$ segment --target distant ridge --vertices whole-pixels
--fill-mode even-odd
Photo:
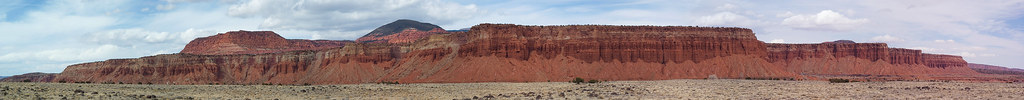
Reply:
[[[436,25],[428,23],[425,23],[407,19],[400,19],[382,26],[357,39],[356,42],[377,43],[408,43],[427,36],[435,34],[447,32],[442,28]]]

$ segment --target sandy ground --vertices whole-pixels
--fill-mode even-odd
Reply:
[[[294,86],[274,85],[148,85],[126,84],[82,84],[60,83],[0,83],[0,99],[133,99],[275,99],[445,99],[866,99],[1019,99],[1024,99],[1024,84],[1014,83],[967,83],[945,82],[877,82],[831,83],[823,81],[788,81],[766,80],[726,80],[672,80],[650,81],[618,81],[588,84],[574,84],[566,82],[504,83],[451,83],[439,84],[435,83],[413,84],[365,84]]]

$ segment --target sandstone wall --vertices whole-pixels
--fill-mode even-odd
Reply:
[[[136,83],[174,84],[202,84],[213,83],[236,84],[300,84],[309,83],[313,84],[336,83],[356,83],[373,82],[382,75],[381,68],[386,68],[387,62],[394,58],[388,46],[370,46],[357,44],[342,48],[322,50],[304,50],[263,54],[210,55],[178,54],[168,54],[144,57],[135,59],[113,59],[105,61],[69,65],[58,79],[69,82],[113,82]],[[380,65],[382,66],[345,66],[360,64]]]
[[[774,62],[812,58],[830,58],[851,57],[870,60],[871,61],[877,61],[881,60],[885,61],[889,61],[890,57],[889,49],[885,43],[833,43],[811,44],[788,44],[768,43],[767,48],[770,61]]]
[[[824,75],[828,76],[843,75],[854,75],[858,76],[869,75],[915,75],[919,76],[956,74],[961,75],[973,75],[978,74],[967,68],[960,68],[958,66],[966,66],[966,62],[958,56],[926,54],[918,50],[899,48],[889,48],[883,43],[865,43],[843,42],[827,42],[819,44],[781,44],[771,43],[767,44],[770,61],[785,68],[790,71],[805,75]],[[958,68],[945,68],[949,66],[957,66]]]
[[[889,51],[889,55],[890,57],[888,61],[892,64],[921,64],[922,62],[922,58],[921,60],[922,55],[921,50],[917,50],[900,48],[890,48]]]
[[[934,54],[922,54],[922,61],[926,66],[934,68],[966,68],[968,63],[959,56],[948,55]]]
[[[589,25],[551,26],[524,26],[504,24],[483,24],[474,27],[468,32],[445,33],[429,36],[408,44],[378,43],[352,43],[340,48],[332,48],[317,50],[305,50],[258,54],[200,55],[184,53],[152,56],[135,59],[117,59],[69,66],[57,80],[69,81],[181,84],[208,84],[212,83],[235,84],[304,84],[371,83],[383,81],[399,81],[403,83],[463,82],[514,82],[567,81],[577,77],[604,80],[638,80],[718,77],[723,78],[801,78],[767,62],[764,43],[757,41],[750,29],[735,28],[679,27],[653,26],[611,26]],[[232,50],[209,50],[218,52]],[[201,51],[206,49],[198,48],[193,50]]]
[[[180,53],[206,55],[219,55],[242,54],[253,54],[268,53],[297,50],[308,50],[330,48],[341,47],[348,43],[354,43],[351,41],[315,40],[304,40],[294,39],[290,40],[282,37],[271,31],[230,31],[232,32],[221,33],[213,36],[198,38],[190,42]]]
[[[641,26],[610,26],[588,25],[550,26],[523,26],[507,24],[484,24],[472,27],[467,37],[473,40],[462,46],[459,51],[459,56],[495,56],[521,59],[526,61],[533,53],[549,58],[559,55],[563,55],[583,60],[587,62],[636,62],[640,61],[652,63],[665,63],[669,62],[680,63],[687,61],[696,62],[711,58],[735,55],[751,55],[761,59],[766,55],[763,42],[758,41],[751,30],[740,28],[675,27]]]

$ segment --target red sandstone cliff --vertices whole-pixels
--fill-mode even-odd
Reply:
[[[958,56],[927,54],[917,50],[898,48],[888,48],[886,44],[882,43],[857,43],[850,41],[844,42],[827,42],[819,44],[781,44],[771,43],[767,44],[770,60],[780,66],[784,67],[789,71],[795,72],[804,75],[833,77],[831,76],[883,76],[882,79],[923,79],[946,78],[952,75],[957,75],[965,77],[972,77],[979,74],[972,70],[968,69],[964,60]]]
[[[190,42],[180,53],[207,55],[218,55],[241,54],[253,54],[300,50],[313,50],[320,49],[341,47],[348,43],[354,43],[351,41],[317,40],[286,39],[271,31],[230,31],[232,32],[221,33],[213,36],[198,38]]]
[[[712,76],[723,78],[780,78],[807,79],[854,76],[881,77],[888,79],[945,80],[967,80],[979,74],[965,67],[967,62],[956,56],[924,54],[919,50],[892,48],[883,43],[856,43],[852,41],[840,41],[817,44],[768,44],[758,41],[751,30],[742,28],[721,28],[666,26],[619,26],[597,25],[533,26],[505,24],[483,24],[475,26],[465,32],[444,32],[435,25],[424,25],[420,24],[388,24],[362,38],[359,43],[327,41],[286,40],[272,32],[231,32],[194,40],[180,54],[167,54],[131,59],[119,59],[71,65],[55,79],[70,82],[110,82],[176,84],[206,84],[213,83],[236,84],[306,84],[371,83],[386,81],[398,81],[402,83],[493,82],[516,82],[567,81],[575,77],[603,80],[634,80],[697,79]],[[423,32],[428,29],[438,33]]]
[[[66,68],[58,79],[71,82],[87,81],[92,82],[156,83],[165,84],[205,84],[209,83],[250,84],[268,83],[277,84],[302,84],[370,83],[384,81],[398,81],[403,83],[440,82],[512,82],[567,81],[575,77],[605,80],[649,80],[716,77],[725,78],[804,78],[768,63],[763,41],[757,41],[751,30],[740,28],[671,27],[651,26],[606,26],[584,25],[556,26],[525,26],[506,24],[482,24],[473,27],[470,31],[439,34],[420,39],[410,44],[381,44],[353,43],[343,47],[317,50],[289,51],[259,54],[226,54],[218,52],[238,50],[217,48],[197,49],[224,55],[198,55],[186,53],[159,55],[134,59],[118,59],[73,65]],[[272,48],[286,46],[286,44],[273,44],[261,48]]]

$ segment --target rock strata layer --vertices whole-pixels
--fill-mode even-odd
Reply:
[[[719,27],[651,26],[574,25],[552,26],[528,26],[508,24],[482,24],[472,27],[469,31],[447,32],[429,25],[411,24],[393,25],[389,24],[364,37],[360,42],[293,40],[284,39],[272,32],[236,31],[194,40],[181,53],[159,55],[130,59],[116,59],[72,65],[67,67],[55,80],[71,82],[110,82],[176,84],[337,84],[391,82],[409,83],[518,82],[567,81],[577,77],[598,80],[646,80],[724,78],[769,79],[820,79],[836,77],[861,77],[903,80],[969,80],[979,74],[966,67],[966,61],[957,56],[925,54],[918,50],[890,48],[885,43],[857,43],[849,40],[814,44],[768,44],[758,41],[750,29]]]
[[[211,55],[249,54],[272,53],[276,52],[300,50],[313,50],[320,49],[341,47],[348,43],[354,43],[351,41],[319,40],[286,39],[271,31],[246,31],[234,31],[218,34],[213,36],[198,38],[190,42],[180,53],[190,54]]]
[[[73,81],[178,84],[202,84],[213,83],[236,84],[305,84],[372,83],[384,81],[398,81],[403,83],[464,82],[514,82],[567,81],[577,77],[602,80],[649,80],[714,77],[721,78],[802,78],[768,62],[764,43],[757,40],[751,30],[740,28],[719,28],[664,26],[616,26],[594,25],[544,26],[526,26],[507,24],[483,24],[472,27],[470,31],[446,33],[428,36],[408,44],[372,43],[354,43],[338,48],[292,51],[259,54],[217,53],[223,51],[239,51],[234,49],[211,48],[194,50],[199,51],[211,49],[214,53],[187,53],[158,55],[134,59],[117,59],[68,66],[58,80]],[[254,47],[261,48],[285,47],[289,44],[267,44],[272,46]]]

